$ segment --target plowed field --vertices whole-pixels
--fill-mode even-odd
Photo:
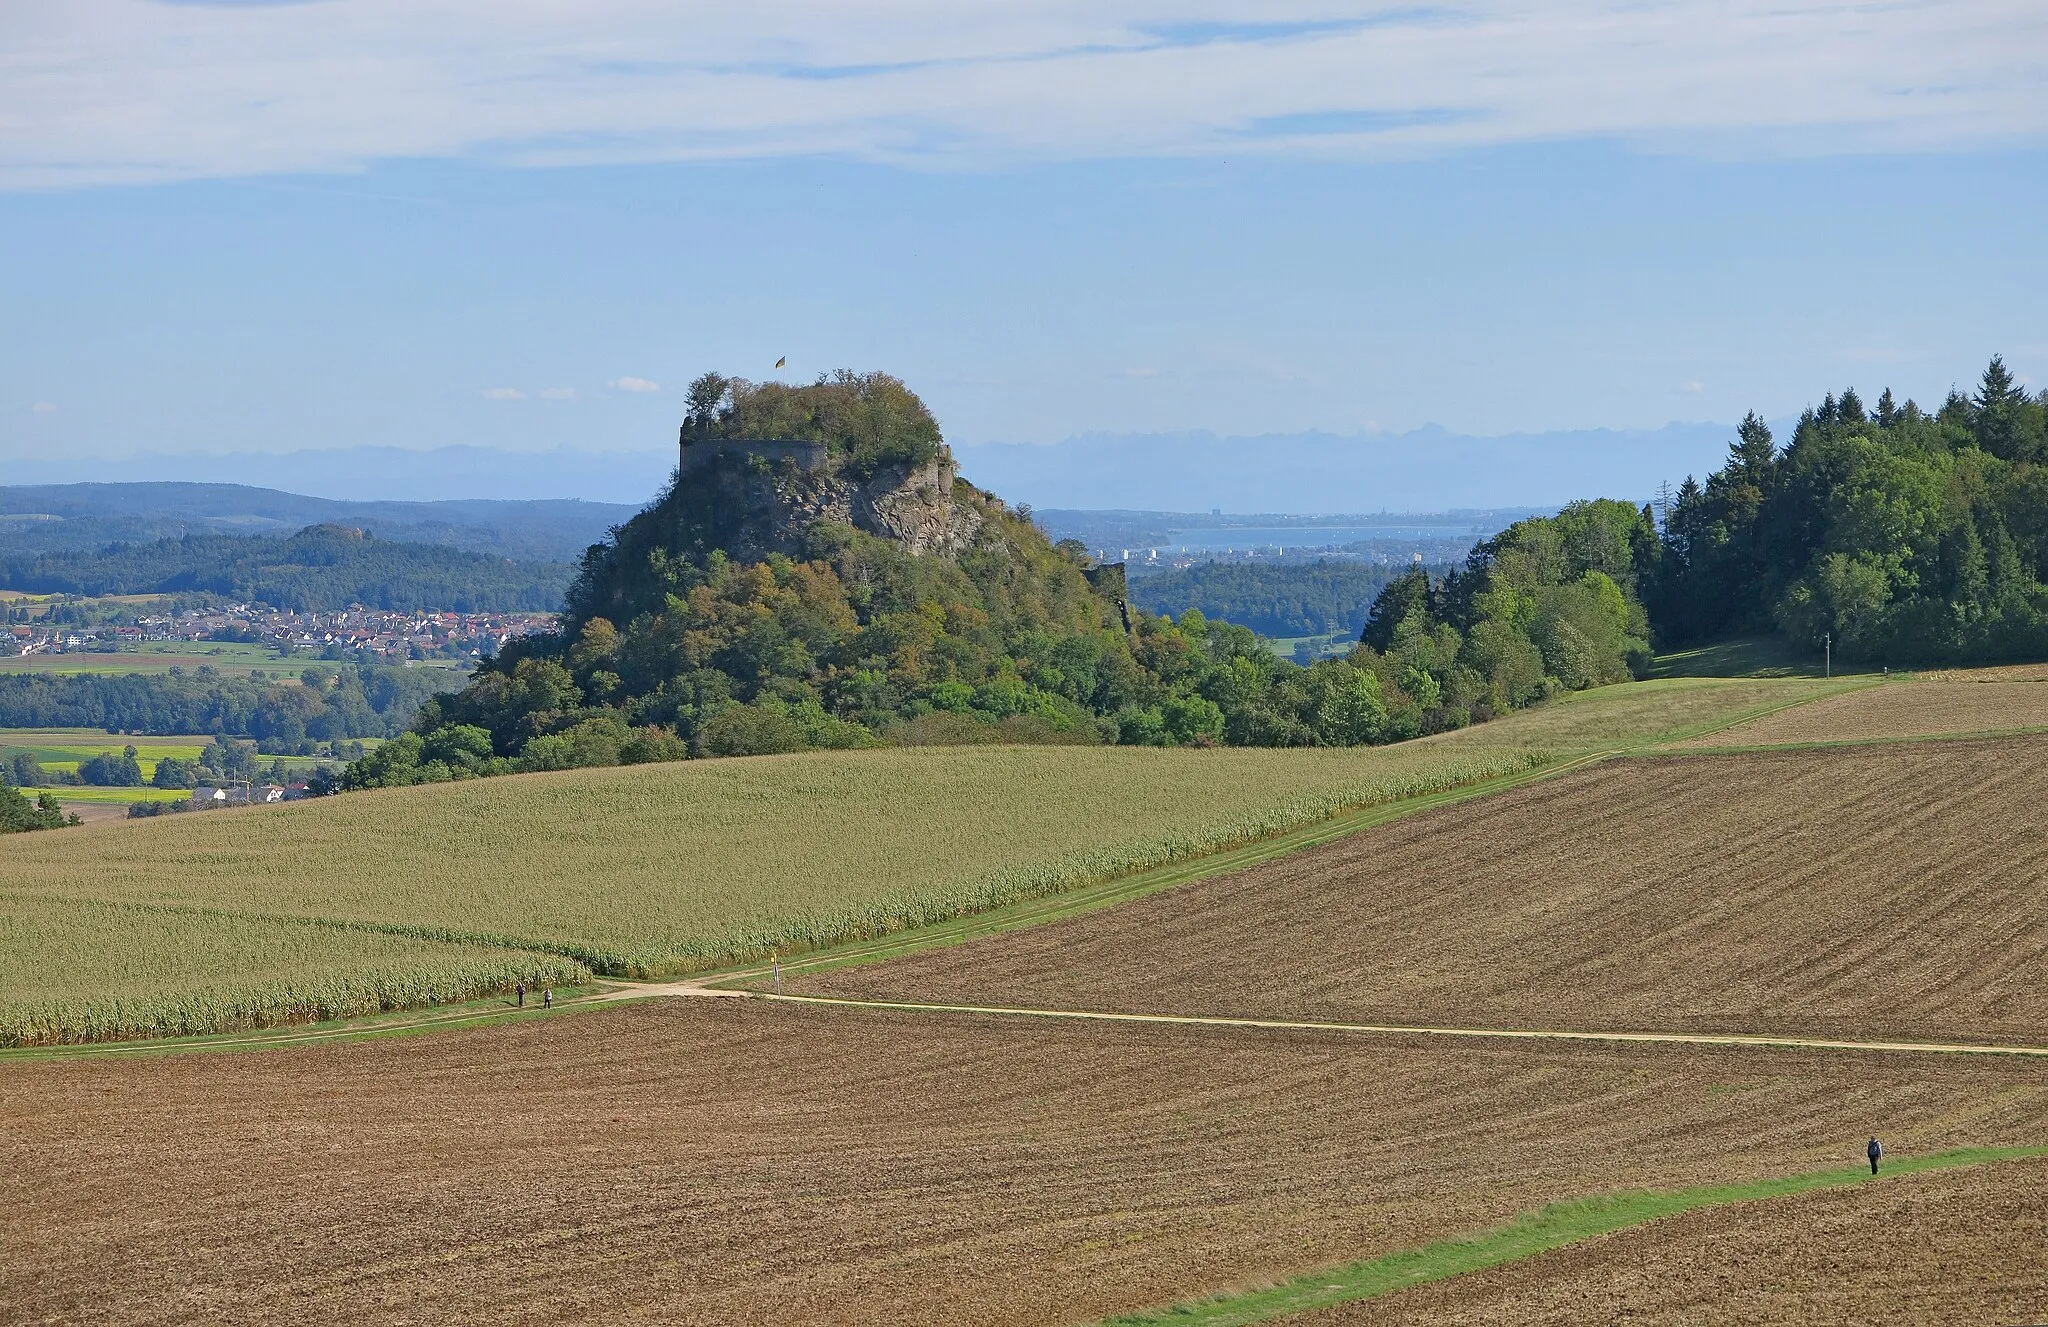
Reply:
[[[1295,1319],[1303,1327],[1394,1327],[1405,1324],[1564,1327],[1626,1322],[1637,1327],[1772,1324],[1788,1327],[1855,1327],[1884,1322],[1963,1327],[2048,1320],[2048,1161],[2015,1161],[1694,1212],[1482,1272]]]
[[[10,1322],[531,1322],[1061,1324],[1414,1245],[1587,1192],[1728,1182],[1841,1165],[1874,1127],[1901,1153],[2038,1140],[2048,1122],[2048,1084],[2032,1062],[1656,1048],[1464,1047],[1155,1027],[1058,1025],[697,1000],[547,1018],[482,1030],[272,1053],[74,1060],[0,1065],[0,1284]]]
[[[1822,698],[1681,743],[1679,747],[1723,747],[1968,734],[2048,728],[2048,680],[1963,679],[1966,674],[1948,674],[1953,680],[1899,681]]]
[[[798,981],[797,990],[869,998],[1108,1010],[1480,1026],[1798,1033],[1865,1038],[2039,1041],[2048,1034],[2048,888],[2048,738],[1612,761],[1097,913],[874,967],[845,969]]]

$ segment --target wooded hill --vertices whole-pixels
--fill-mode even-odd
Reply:
[[[1624,504],[1597,504],[1552,535],[1540,520],[1503,535],[1498,590],[1485,603],[1552,641],[1567,672],[1553,675],[1537,645],[1511,625],[1480,630],[1472,643],[1423,611],[1390,623],[1372,647],[1304,669],[1275,658],[1250,630],[1186,613],[1177,621],[1126,607],[1122,567],[1097,567],[1077,542],[1054,546],[1024,512],[958,478],[936,422],[913,392],[888,375],[842,373],[808,386],[759,385],[707,375],[694,384],[677,482],[583,562],[558,633],[514,641],[460,693],[429,702],[410,733],[350,768],[354,787],[523,770],[893,742],[1029,741],[1342,745],[1389,741],[1460,725],[1565,686],[1619,677],[1646,654],[1627,552],[1641,513]],[[777,446],[748,450],[747,442],[821,444],[816,466]]]
[[[1649,599],[1660,642],[1676,644],[1766,632],[1817,650],[1824,633],[1843,657],[1887,663],[1978,662],[2048,656],[2048,393],[2029,395],[1995,356],[1970,396],[1954,390],[1932,414],[1886,390],[1869,406],[1851,388],[1806,411],[1782,449],[1755,414],[1744,420],[1726,465],[1701,485],[1688,478],[1669,511]]]

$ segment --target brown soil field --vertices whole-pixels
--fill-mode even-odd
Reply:
[[[1674,745],[1676,749],[1784,744],[1970,734],[2048,728],[2048,680],[1971,679],[1899,681],[1819,699]],[[1960,679],[1968,675],[1958,673],[1945,676]]]
[[[1502,1327],[1586,1327],[1593,1324],[1836,1327],[1892,1322],[1963,1327],[2048,1321],[2048,1164],[2034,1159],[1904,1177],[1879,1183],[1697,1211],[1504,1266],[1291,1320],[1305,1327],[1395,1327],[1406,1324]]]
[[[869,998],[1162,1013],[1491,1027],[1763,1032],[1880,1039],[2048,1041],[2048,827],[2048,738],[2024,738],[1611,761],[1098,912],[871,967],[852,967],[794,979],[793,991]]]
[[[2048,681],[2048,663],[2029,663],[1971,668],[1941,669],[1918,672],[1912,676],[1914,681],[1977,682],[2028,681]]]
[[[1750,1179],[1842,1165],[1875,1128],[1901,1153],[2037,1141],[2048,1124],[2048,1083],[2031,1062],[1776,1051],[1443,1044],[1133,1025],[1073,1025],[700,999],[664,1001],[451,1033],[266,1052],[0,1062],[0,1319],[12,1323],[660,1321],[693,1324],[1064,1324],[1413,1246],[1585,1193]]]

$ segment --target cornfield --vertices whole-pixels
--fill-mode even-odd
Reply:
[[[199,1034],[302,1023],[468,1000],[510,988],[514,983],[571,985],[590,980],[582,966],[561,956],[440,943],[349,927],[235,916],[158,906],[0,897],[0,1047]]]

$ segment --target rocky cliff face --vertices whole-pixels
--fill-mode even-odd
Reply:
[[[979,512],[956,491],[957,467],[947,454],[917,468],[884,465],[865,480],[838,465],[812,469],[778,458],[725,453],[682,474],[677,495],[707,511],[719,545],[736,561],[757,562],[771,552],[802,557],[807,530],[821,522],[842,523],[900,542],[914,555],[956,555],[971,546],[984,521]]]

